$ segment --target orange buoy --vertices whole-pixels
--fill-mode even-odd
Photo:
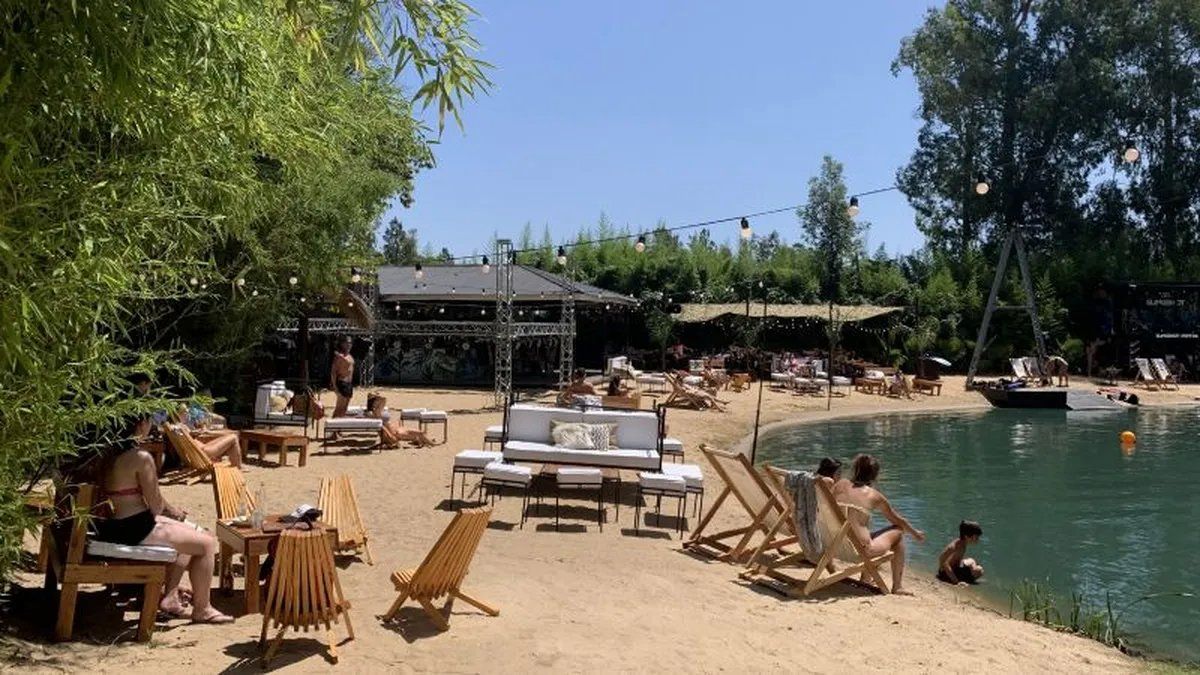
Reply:
[[[1136,436],[1133,431],[1126,430],[1121,432],[1119,436],[1120,442],[1124,445],[1131,445],[1136,443]]]

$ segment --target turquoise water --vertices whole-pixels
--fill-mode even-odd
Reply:
[[[982,412],[884,416],[804,425],[772,431],[760,438],[757,460],[788,468],[811,468],[826,455],[848,461],[858,451],[876,454],[883,467],[878,485],[897,509],[927,534],[927,542],[909,546],[910,572],[933,575],[941,547],[956,535],[960,519],[978,519],[985,531],[983,542],[969,550],[988,571],[978,590],[1007,605],[1010,590],[1023,579],[1046,581],[1060,594],[1082,591],[1102,605],[1108,591],[1116,608],[1124,608],[1122,625],[1134,634],[1134,643],[1179,659],[1200,661],[1200,598],[1160,598],[1135,602],[1146,594],[1185,590],[1200,593],[1200,411],[1190,409],[1082,412],[995,409]],[[1117,436],[1125,428],[1136,432],[1139,441],[1131,455],[1122,453]]]

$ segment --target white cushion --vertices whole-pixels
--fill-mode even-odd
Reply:
[[[425,408],[401,408],[401,420],[419,420],[421,416],[426,410]]]
[[[532,470],[528,467],[509,464],[505,464],[501,462],[491,462],[485,466],[483,475],[485,480],[494,480],[512,483],[521,483],[527,485],[532,481]]]
[[[666,385],[666,378],[661,376],[649,375],[643,375],[636,377],[637,384],[643,384]]]
[[[571,421],[578,422],[583,421],[582,412],[577,409],[573,409],[525,404],[515,404],[509,409],[508,424],[508,435],[510,439],[543,443],[552,443],[550,424],[552,420]]]
[[[174,548],[166,546],[127,545],[88,539],[86,550],[88,554],[93,556],[168,563],[176,561],[177,553]]]
[[[472,450],[464,450],[456,454],[454,461],[454,467],[475,468],[485,468],[489,463],[502,461],[502,454],[496,451]]]
[[[549,444],[510,440],[505,445],[503,451],[504,458],[509,461],[575,464],[581,464],[599,467],[634,469],[658,469],[660,462],[659,454],[653,450],[628,449],[590,450],[575,450],[557,447]]]
[[[484,438],[489,440],[494,439],[499,440],[503,435],[503,425],[495,425],[486,427],[484,434]]]
[[[302,422],[306,419],[303,415],[283,412],[271,412],[259,417],[260,420],[273,421]]]
[[[865,377],[869,379],[883,379],[884,375],[882,371],[876,370],[869,370],[865,372]]]
[[[641,472],[639,475],[639,485],[643,488],[684,493],[686,489],[686,480],[682,477],[674,476],[661,473]]]
[[[381,429],[383,424],[382,420],[375,418],[353,417],[340,417],[330,419],[325,422],[325,430],[330,431],[361,430],[369,431]]]
[[[347,417],[361,417],[366,415],[366,407],[352,405],[347,407],[346,414]],[[390,410],[386,405],[382,411],[380,419],[386,421],[390,419]]]
[[[772,372],[771,377],[772,381],[785,381],[789,380],[793,377],[790,373],[782,372]]]
[[[447,412],[443,411],[425,410],[419,414],[419,419],[424,422],[431,421],[435,421],[448,420],[448,416]]]
[[[703,489],[703,475],[698,465],[684,464],[664,464],[662,468],[662,473],[669,476],[683,478],[687,487],[693,489]]]
[[[560,484],[579,485],[600,485],[602,482],[602,474],[600,469],[563,467],[558,469],[556,476],[556,482]]]
[[[602,449],[597,447],[589,431],[589,425],[579,422],[561,422],[556,420],[551,422],[552,428],[551,433],[554,445],[572,449],[587,449],[591,450]]]
[[[853,384],[850,378],[842,376],[833,376],[832,381],[834,386],[849,386]]]
[[[659,421],[656,413],[648,411],[607,411],[591,410],[582,414],[582,421],[592,424],[601,423],[614,423],[618,425],[615,440],[610,444],[620,448],[630,448],[652,450],[657,448]]]
[[[683,377],[683,382],[685,385],[698,386],[702,385],[704,381],[702,376],[698,376],[691,375]]]
[[[664,438],[662,442],[662,449],[664,454],[679,455],[683,454],[684,450],[683,444],[681,440],[673,438]]]

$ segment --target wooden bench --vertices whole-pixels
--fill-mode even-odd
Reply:
[[[886,393],[887,389],[887,384],[886,379],[876,378],[870,378],[860,377],[855,380],[854,387],[857,390],[868,394],[875,393],[882,395]]]
[[[61,584],[54,634],[56,640],[70,640],[73,631],[74,617],[79,585],[84,583],[101,584],[135,584],[143,586],[143,599],[137,636],[139,642],[151,639],[168,563],[128,559],[94,557],[86,554],[87,540],[87,526],[94,509],[97,486],[83,484],[58,493],[63,497],[58,501],[56,527],[48,527],[43,536],[49,538],[49,563],[46,571],[45,588],[54,591]],[[68,540],[64,551],[61,545],[62,537]]]
[[[913,390],[920,393],[924,393],[929,395],[940,396],[942,386],[942,382],[934,380],[930,380],[919,378],[914,378],[912,382]]]

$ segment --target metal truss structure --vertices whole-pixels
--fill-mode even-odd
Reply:
[[[495,378],[494,395],[494,405],[499,408],[504,406],[511,396],[512,386],[512,360],[514,333],[513,292],[512,284],[514,258],[512,243],[509,239],[497,239],[495,249],[494,267],[496,274],[496,305],[493,332],[495,348],[494,374]]]

